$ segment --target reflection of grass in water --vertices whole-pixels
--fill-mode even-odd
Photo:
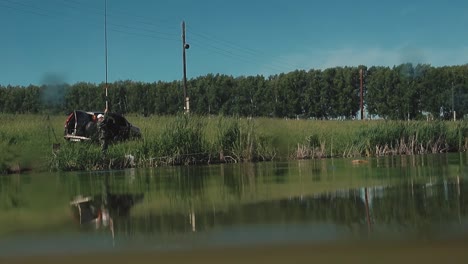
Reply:
[[[56,177],[42,174],[35,174],[33,175],[13,175],[0,177],[0,236],[4,235],[22,233],[28,234],[32,231],[42,232],[46,229],[54,229],[58,227],[68,225],[71,221],[69,213],[68,201],[69,197],[67,191],[57,187]]]
[[[115,194],[143,194],[144,200],[136,204],[131,210],[131,215],[135,217],[147,215],[151,213],[178,213],[185,214],[193,210],[198,213],[215,209],[218,212],[222,212],[234,206],[315,194],[349,188],[356,188],[366,184],[382,184],[378,179],[370,181],[362,178],[359,173],[351,175],[342,171],[336,171],[330,167],[326,160],[311,162],[301,162],[301,168],[293,166],[280,176],[284,180],[276,181],[277,176],[273,174],[275,169],[269,163],[254,164],[250,163],[240,166],[231,166],[227,169],[223,166],[211,167],[206,171],[193,171],[193,174],[186,176],[180,168],[162,168],[155,171],[144,170],[136,171],[136,175],[120,175],[114,176],[109,171],[109,191]],[[45,232],[49,230],[54,230],[58,227],[69,228],[73,222],[70,215],[69,199],[78,194],[94,196],[102,194],[106,174],[81,175],[65,173],[63,177],[42,175],[15,175],[2,178],[0,196],[0,235],[14,234],[20,232]],[[309,175],[313,169],[318,169],[324,179],[333,179],[332,183],[328,181],[318,181]]]
[[[136,216],[144,216],[149,212],[186,213],[192,210],[199,212],[214,210],[223,211],[234,205],[258,203],[264,201],[278,200],[350,189],[356,189],[365,186],[386,186],[398,184],[407,181],[408,177],[401,177],[401,170],[396,163],[408,168],[414,181],[425,181],[428,176],[440,177],[441,175],[431,175],[432,169],[418,169],[412,166],[425,166],[419,162],[413,165],[406,161],[407,157],[402,157],[402,161],[392,161],[393,165],[398,167],[383,170],[375,168],[375,164],[371,162],[363,165],[353,165],[349,159],[302,161],[292,162],[285,170],[284,175],[276,176],[277,170],[273,168],[271,163],[247,164],[231,167],[221,167],[214,171],[212,176],[203,178],[203,190],[197,190],[192,188],[187,190],[170,188],[170,183],[162,182],[149,182],[150,186],[161,186],[158,190],[150,190],[149,195],[145,195],[144,202],[136,205],[131,212]],[[184,183],[184,178],[180,175],[167,174],[169,182]],[[198,178],[199,174],[194,174],[192,178]],[[180,184],[177,188],[183,188]]]
[[[72,223],[69,205],[70,199],[76,195],[94,196],[102,194],[105,181],[108,175],[109,191],[114,194],[143,194],[143,201],[136,203],[131,210],[131,217],[143,217],[153,214],[180,214],[185,215],[192,211],[199,213],[208,212],[225,212],[234,206],[245,205],[277,200],[311,196],[322,193],[359,188],[366,186],[382,186],[397,185],[403,183],[408,187],[409,177],[416,183],[421,182],[425,183],[428,178],[439,179],[447,179],[457,174],[458,166],[446,168],[448,158],[436,156],[412,156],[410,157],[394,157],[377,161],[372,159],[368,164],[354,165],[347,159],[300,161],[285,163],[249,163],[238,165],[229,165],[194,167],[167,167],[149,170],[142,170],[80,174],[65,173],[61,176],[40,174],[24,175],[15,175],[0,177],[0,235],[9,235],[21,232],[42,232],[59,228],[68,229]],[[435,170],[432,166],[440,168]]]

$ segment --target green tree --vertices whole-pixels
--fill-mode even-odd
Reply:
[[[320,104],[321,94],[322,72],[319,70],[310,70],[307,74],[306,79],[307,77],[307,84],[306,88],[304,92],[304,101],[303,105],[307,116],[310,117],[320,118],[324,116],[324,113],[322,112],[322,108]]]

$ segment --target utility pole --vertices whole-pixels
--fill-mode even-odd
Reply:
[[[362,121],[364,118],[363,100],[363,70],[361,69],[359,70],[360,76],[360,117]]]
[[[189,114],[189,98],[187,94],[187,88],[186,69],[186,49],[190,49],[188,48],[190,47],[188,43],[186,43],[185,32],[185,23],[186,22],[182,21],[182,33],[183,61],[183,79],[184,99],[184,107],[185,113]]]

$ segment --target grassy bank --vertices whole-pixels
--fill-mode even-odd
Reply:
[[[117,169],[131,167],[152,167],[166,165],[204,164],[226,162],[263,161],[278,159],[302,159],[336,157],[356,157],[384,155],[409,155],[431,153],[465,151],[468,147],[468,124],[463,121],[454,122],[396,121],[327,121],[293,120],[262,118],[247,119],[241,118],[185,116],[162,117],[158,116],[145,117],[128,115],[129,121],[141,128],[144,139],[111,145],[107,157],[102,157],[98,144],[65,142],[62,136],[65,116],[14,115],[0,115],[0,147],[4,150],[0,158],[0,171],[4,173],[29,168],[45,170],[60,170],[64,171],[79,170]],[[60,151],[52,151],[52,144],[60,144]]]

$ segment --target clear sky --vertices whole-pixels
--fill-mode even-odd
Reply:
[[[324,69],[337,66],[392,66],[408,62],[430,64],[436,66],[468,64],[468,0],[445,1],[423,0],[419,1],[403,0],[384,1],[368,0],[328,0],[324,1],[306,0],[236,0],[226,1],[204,0],[107,0],[107,19],[108,81],[129,80],[147,82],[181,80],[183,75],[182,58],[181,21],[186,21],[186,38],[191,47],[187,51],[187,78],[193,78],[211,73],[219,73],[235,76],[260,74],[264,76],[301,69]],[[0,0],[0,85],[37,85],[58,82],[73,84],[80,81],[98,83],[105,82],[105,53],[104,0]]]

